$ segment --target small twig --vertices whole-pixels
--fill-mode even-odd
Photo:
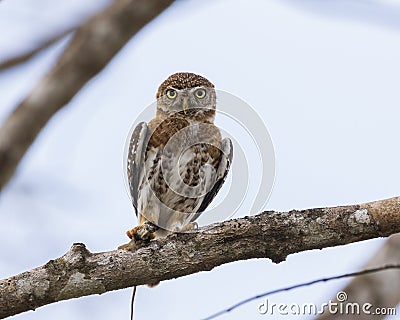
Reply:
[[[243,305],[251,302],[255,300],[279,293],[295,289],[312,285],[318,283],[350,277],[352,277],[364,275],[383,271],[391,269],[400,269],[400,265],[388,265],[350,273],[330,277],[322,278],[303,283],[269,291],[262,293],[241,301],[231,306],[201,320],[209,320],[214,319],[226,313],[228,313],[237,308]]]
[[[131,300],[130,313],[130,319],[133,320],[134,307],[134,303],[137,287],[138,286],[134,286],[133,289]]]
[[[28,60],[38,53],[47,48],[61,39],[76,29],[76,27],[72,27],[52,36],[48,39],[27,51],[27,52],[21,54],[10,58],[0,62],[0,72],[17,65],[27,61]]]

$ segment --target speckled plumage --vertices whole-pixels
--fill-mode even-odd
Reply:
[[[138,124],[132,135],[128,156],[128,179],[132,201],[139,219],[139,226],[127,232],[129,237],[137,240],[142,238],[142,227],[148,220],[159,227],[155,232],[155,236],[163,236],[172,231],[182,231],[187,229],[209,205],[221,187],[227,175],[232,158],[232,145],[229,139],[222,139],[219,129],[213,124],[216,105],[216,95],[213,84],[205,78],[192,73],[176,73],[167,78],[159,87],[157,93],[157,108],[156,117],[147,124],[143,123]]]

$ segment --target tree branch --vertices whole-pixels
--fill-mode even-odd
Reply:
[[[54,114],[72,99],[77,92],[93,77],[101,71],[104,67],[134,34],[171,4],[174,0],[117,0],[107,9],[90,19],[80,27],[52,70],[48,73],[30,94],[14,111],[0,128],[0,191],[11,178],[19,162],[40,131]]]
[[[76,29],[74,28],[69,28],[58,33],[53,35],[44,41],[38,44],[29,50],[16,56],[10,58],[0,62],[0,72],[25,62],[40,52],[46,49]]]
[[[90,253],[83,244],[76,244],[63,256],[35,269],[0,281],[0,319],[54,302],[94,294],[99,294],[109,291],[171,279],[202,271],[208,271],[219,265],[234,261],[255,258],[269,258],[274,262],[279,263],[292,253],[346,244],[358,241],[389,235],[400,231],[400,196],[366,204],[283,212],[267,211],[256,216],[240,218],[204,227],[195,232],[175,234],[152,241],[147,245],[134,251],[120,250],[98,253]]]

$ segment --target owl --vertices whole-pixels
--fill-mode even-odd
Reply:
[[[134,229],[127,231],[128,237],[135,243],[167,235],[172,232],[183,232],[197,227],[196,220],[205,210],[214,198],[224,183],[232,161],[233,149],[231,140],[227,138],[222,139],[220,131],[214,124],[214,120],[216,112],[216,94],[213,83],[201,76],[193,73],[175,73],[166,79],[158,88],[156,117],[147,123],[141,122],[135,127],[130,140],[127,162],[127,172],[130,195],[139,223]]]

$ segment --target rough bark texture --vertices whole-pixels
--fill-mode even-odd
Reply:
[[[342,291],[346,292],[348,298],[345,303],[357,303],[361,306],[366,303],[370,303],[375,308],[395,308],[400,301],[400,292],[399,288],[400,280],[400,274],[399,270],[390,270],[385,272],[368,274],[360,277],[354,278]],[[390,237],[381,248],[366,264],[362,269],[368,269],[385,265],[400,263],[400,233]],[[359,319],[361,315],[353,314],[335,314],[327,312],[317,318],[323,320],[345,319],[348,320]],[[383,319],[387,316],[384,314],[375,313],[368,315],[368,319],[373,320]],[[335,298],[333,301],[338,302]]]
[[[75,94],[93,77],[101,71],[104,67],[132,36],[173,2],[172,0],[116,0],[109,8],[90,19],[80,27],[52,70],[42,80],[30,94],[14,111],[0,128],[0,191],[11,178],[19,162],[40,131],[54,114],[72,99]]]
[[[234,261],[255,258],[268,258],[277,263],[283,261],[289,254],[302,251],[346,244],[400,232],[400,196],[366,204],[283,212],[268,211],[258,215],[236,219],[205,227],[194,232],[177,234],[155,240],[144,246],[132,251],[121,250],[99,253],[90,253],[83,244],[76,244],[62,257],[48,262],[43,266],[0,281],[0,318],[6,317],[39,307],[53,302],[145,284],[171,279],[202,271],[210,270],[217,266]]]

